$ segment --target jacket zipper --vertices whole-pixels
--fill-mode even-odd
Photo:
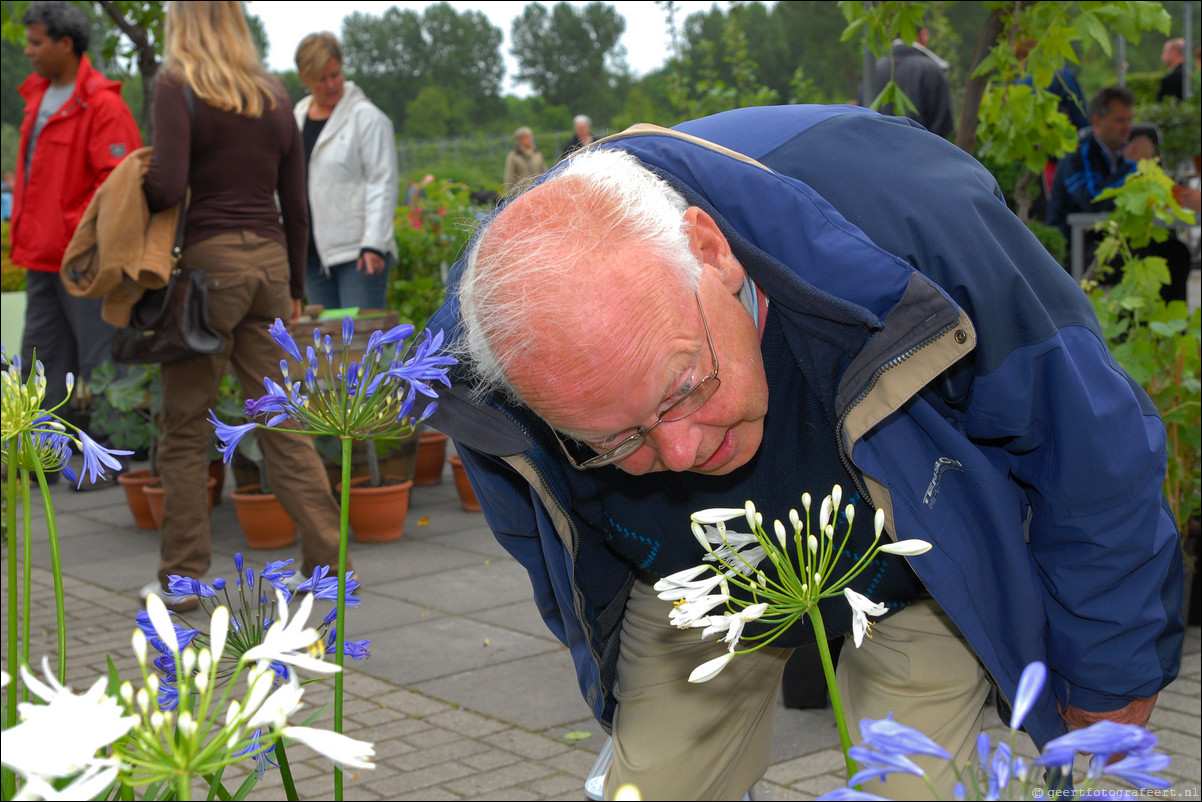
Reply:
[[[898,366],[916,353],[939,339],[959,324],[957,319],[940,328],[924,340],[890,359],[876,369],[864,387],[848,405],[839,418],[838,431],[843,433],[847,418],[851,412],[875,387],[884,373]],[[872,505],[872,498],[849,454],[844,445],[844,438],[840,435],[837,439],[837,448],[840,459],[862,496]]]

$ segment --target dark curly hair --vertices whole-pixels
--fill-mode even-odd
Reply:
[[[71,37],[76,56],[81,56],[87,51],[91,34],[91,23],[85,13],[72,3],[48,0],[32,3],[22,16],[22,24],[26,26],[37,24],[44,25],[51,40],[58,41],[65,36]]]

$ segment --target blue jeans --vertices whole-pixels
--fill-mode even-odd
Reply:
[[[330,266],[328,276],[322,274],[320,260],[316,254],[310,254],[307,262],[305,295],[308,303],[321,305],[328,309],[357,307],[361,309],[385,309],[390,271],[394,261],[391,255],[385,255],[386,269],[375,275],[369,275],[364,271],[357,270],[357,261],[351,261]]]

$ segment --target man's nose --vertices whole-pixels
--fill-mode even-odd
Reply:
[[[691,469],[698,461],[698,450],[701,444],[703,432],[699,426],[688,418],[662,422],[647,434],[648,444],[654,447],[661,461],[667,469],[674,471],[683,471]]]

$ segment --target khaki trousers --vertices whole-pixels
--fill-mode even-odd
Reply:
[[[671,603],[659,600],[649,584],[636,580],[623,619],[613,733],[614,762],[606,779],[605,799],[613,799],[622,785],[634,785],[643,800],[740,799],[763,775],[769,766],[778,689],[790,651],[768,647],[735,658],[714,680],[693,686],[686,679],[696,666],[723,653],[714,640],[700,641],[700,630],[678,630],[667,623]],[[847,643],[840,654],[838,680],[853,743],[859,743],[859,719],[882,719],[892,712],[896,721],[922,730],[951,752],[961,764],[974,759],[975,740],[980,731],[989,685],[972,651],[934,602],[918,602],[879,624],[860,650]],[[865,791],[895,799],[927,799],[933,795],[921,778],[895,774],[884,784],[865,784]],[[946,800],[955,781],[943,761],[919,759]]]
[[[224,338],[226,347],[220,354],[199,356],[163,365],[163,408],[164,430],[158,450],[165,497],[159,577],[165,588],[168,573],[199,578],[211,567],[211,541],[205,501],[208,462],[214,431],[206,416],[215,407],[222,374],[232,365],[246,399],[264,396],[264,376],[279,378],[279,361],[284,354],[267,330],[276,317],[287,321],[292,313],[287,256],[283,245],[246,231],[215,236],[184,250],[183,265],[205,269],[209,292],[210,325]],[[263,452],[271,488],[302,533],[302,569],[307,577],[316,565],[330,565],[336,574],[340,517],[323,466],[310,437],[260,430],[255,432]]]

